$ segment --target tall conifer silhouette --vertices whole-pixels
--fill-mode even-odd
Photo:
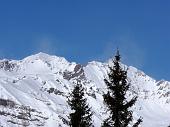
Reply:
[[[110,71],[110,73],[108,73],[108,78],[110,79],[104,79],[105,82],[107,86],[108,90],[107,94],[105,94],[103,95],[105,104],[106,104],[108,109],[110,112],[109,118],[108,118],[104,121],[102,126],[105,127],[127,127],[129,124],[133,119],[132,113],[133,113],[129,108],[133,106],[138,98],[136,96],[134,97],[129,101],[128,102],[125,96],[130,86],[130,85],[127,81],[127,71],[123,70],[120,65],[120,61],[121,57],[120,58],[119,50],[117,50],[117,52],[113,61],[113,63],[114,65],[109,67]],[[142,119],[140,117],[138,120],[133,126],[136,127],[142,122]]]

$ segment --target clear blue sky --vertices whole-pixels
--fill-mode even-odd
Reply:
[[[170,80],[170,4],[170,0],[144,0],[100,0],[19,0],[2,0],[0,3],[0,58],[21,59],[29,55],[40,51],[65,57],[70,61],[74,61],[85,64],[89,61],[94,60],[105,61],[114,55],[116,47],[119,47],[122,55],[122,61],[128,65],[132,65],[140,69],[157,79],[162,79]]]

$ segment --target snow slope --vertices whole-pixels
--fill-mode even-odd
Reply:
[[[102,63],[94,61],[89,63],[85,66],[80,65],[73,62],[72,63],[68,62],[65,58],[55,56],[51,56],[47,54],[43,53],[39,53],[28,57],[22,60],[0,60],[0,127],[21,127],[25,126],[34,127],[40,126],[47,127],[68,127],[68,115],[71,111],[67,104],[67,100],[69,96],[69,92],[72,90],[75,83],[77,79],[80,79],[85,89],[86,96],[89,104],[91,106],[94,113],[93,119],[95,127],[100,127],[101,123],[107,116],[106,108],[103,102],[102,94],[106,91],[106,86],[104,83],[103,79],[107,78],[108,66],[111,62],[106,63]],[[128,67],[124,65],[128,70],[128,82],[131,83],[131,88],[127,95],[129,99],[134,95],[138,95],[138,100],[136,104],[132,109],[134,112],[134,121],[141,116],[143,117],[143,123],[140,125],[143,127],[167,127],[170,123],[170,82],[166,81],[157,81],[152,78],[148,76],[143,72],[133,67]]]

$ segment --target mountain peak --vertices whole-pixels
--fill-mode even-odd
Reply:
[[[30,61],[39,60],[46,62],[53,61],[57,61],[55,62],[59,61],[57,62],[63,62],[68,63],[68,61],[63,57],[58,56],[54,55],[50,55],[46,53],[40,52],[39,53],[29,56],[23,59],[23,61],[28,61],[26,62]]]
[[[40,52],[34,55],[38,56],[51,56],[49,54],[42,52]]]

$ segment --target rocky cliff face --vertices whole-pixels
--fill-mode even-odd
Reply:
[[[65,58],[54,56],[42,53],[30,56],[22,60],[1,60],[0,63],[0,127],[21,127],[25,126],[34,127],[40,126],[49,127],[68,127],[68,120],[67,116],[71,111],[67,104],[67,100],[69,96],[69,92],[73,89],[74,84],[79,78],[85,88],[85,97],[86,95],[89,105],[91,106],[94,113],[93,119],[95,127],[99,127],[101,123],[107,116],[106,108],[103,102],[103,98],[102,96],[105,91],[106,87],[103,80],[105,78],[107,78],[108,64],[112,64],[110,62],[106,63],[102,63],[94,61],[89,63],[85,66],[80,65],[73,62],[72,63],[68,62]],[[167,81],[157,81],[147,75],[141,71],[133,67],[128,67],[122,64],[128,71],[128,82],[131,83],[131,88],[126,97],[131,99],[132,95],[139,95],[138,100],[136,104],[132,109],[134,112],[134,118],[143,117],[142,127],[167,127],[170,123],[170,83]]]

